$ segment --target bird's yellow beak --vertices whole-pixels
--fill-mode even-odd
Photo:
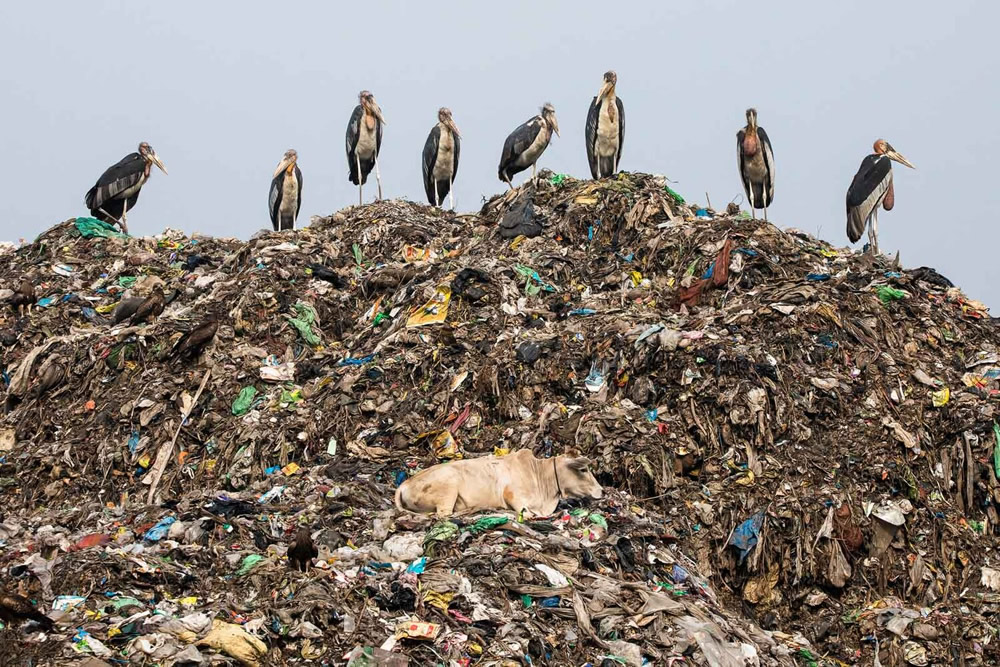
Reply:
[[[166,175],[168,173],[159,157],[154,153],[151,158],[155,165]]]
[[[604,82],[598,94],[595,104],[599,104],[601,101],[603,99],[613,91],[614,87],[610,82]]]
[[[447,125],[456,136],[461,137],[461,135],[458,128],[454,121],[449,118]]]
[[[912,169],[915,169],[914,165],[913,165],[902,155],[891,148],[886,151],[886,156],[892,160],[904,165]]]
[[[293,165],[294,163],[291,159],[283,158],[279,163],[273,175],[275,178],[283,171],[284,171]]]
[[[553,128],[557,136],[561,136],[560,134],[557,120],[554,114],[553,114],[551,119]]]

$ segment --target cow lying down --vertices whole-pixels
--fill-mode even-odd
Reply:
[[[508,509],[531,516],[544,516],[553,514],[561,498],[602,498],[603,489],[589,469],[591,461],[584,457],[558,456],[545,459],[535,458],[531,451],[524,449],[503,457],[490,456],[435,465],[411,477],[398,487],[394,502],[399,509],[419,513],[433,513],[440,517],[486,510]]]

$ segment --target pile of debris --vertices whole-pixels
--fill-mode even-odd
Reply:
[[[931,268],[904,270],[891,260],[838,249],[800,232],[688,204],[659,177],[628,173],[596,183],[545,173],[540,181],[495,197],[476,215],[460,215],[398,200],[351,208],[294,232],[262,233],[247,242],[166,232],[154,238],[129,238],[90,218],[69,219],[22,248],[0,250],[6,414],[0,428],[0,562],[5,590],[33,602],[55,623],[52,629],[17,621],[16,659],[41,664],[287,664],[413,665],[524,664],[886,665],[993,664],[998,660],[1000,450],[994,408],[1000,388],[1000,336],[986,310]],[[430,518],[400,512],[392,505],[395,488],[416,471],[455,458],[505,454],[524,448],[543,458],[576,450],[591,458],[606,495],[593,503],[565,500],[551,517],[528,517],[506,512]]]

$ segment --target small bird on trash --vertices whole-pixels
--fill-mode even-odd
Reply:
[[[18,288],[10,298],[10,302],[12,306],[17,308],[19,316],[23,315],[25,309],[30,313],[32,304],[34,305],[36,298],[34,285],[27,278],[23,278]]]
[[[196,359],[215,337],[219,326],[218,316],[213,312],[206,321],[183,334],[174,346],[171,352],[171,357],[185,359]]]
[[[40,397],[61,384],[65,380],[66,374],[66,369],[60,357],[56,355],[45,360],[39,370],[33,392],[36,397]]]
[[[113,323],[117,325],[131,318],[139,307],[146,299],[142,297],[128,297],[120,300],[113,312]]]
[[[318,550],[312,540],[311,533],[308,528],[303,527],[298,530],[294,539],[288,548],[288,552],[289,567],[305,572],[312,566],[312,560],[318,556]]]
[[[157,317],[163,312],[165,305],[165,297],[161,288],[157,287],[151,293],[138,307],[130,320],[130,325],[135,325],[146,322]]]
[[[9,593],[0,593],[0,618],[8,625],[27,620],[35,621],[50,631],[54,626],[54,622],[35,608],[28,599],[20,595]]]

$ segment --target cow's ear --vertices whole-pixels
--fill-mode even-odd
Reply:
[[[568,460],[568,464],[571,469],[581,472],[587,471],[592,466],[592,462],[589,458],[582,456]]]

